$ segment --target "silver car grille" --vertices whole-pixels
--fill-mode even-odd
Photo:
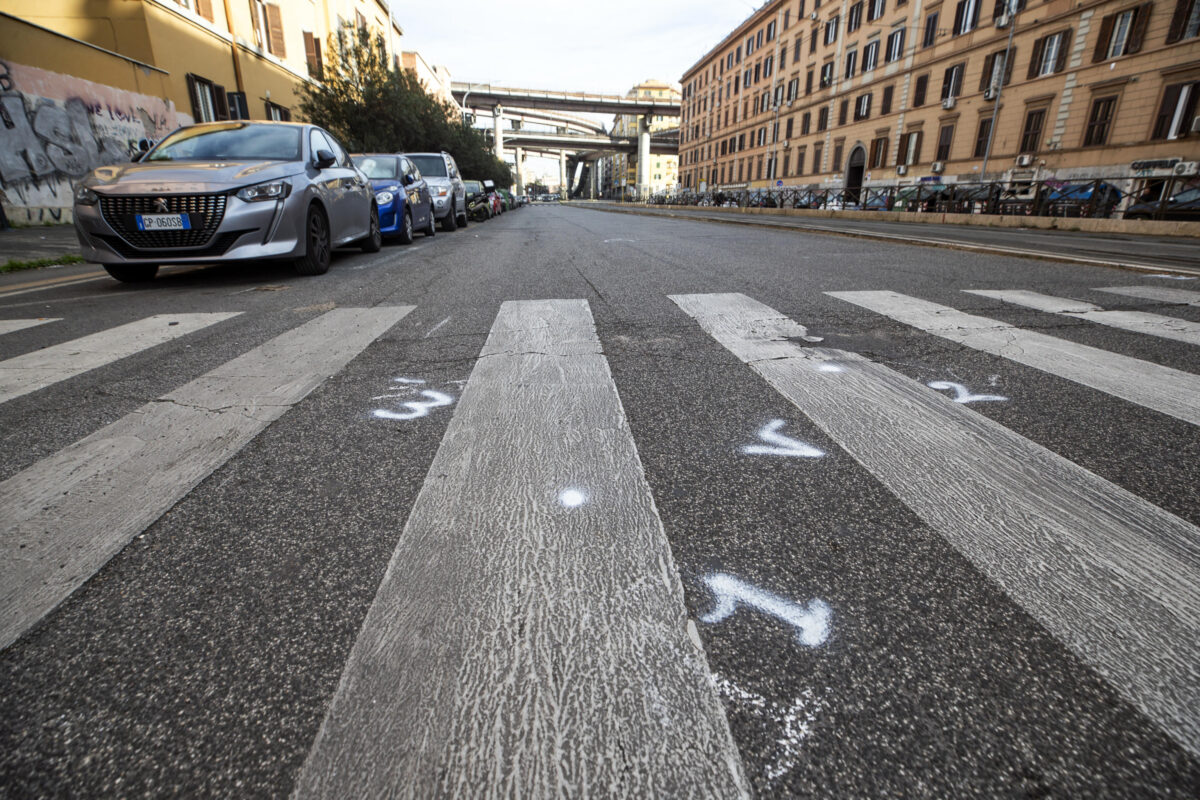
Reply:
[[[222,221],[227,201],[227,194],[209,194],[205,195],[138,195],[100,196],[101,212],[107,223],[129,244],[139,249],[194,248],[206,246]],[[188,214],[191,230],[139,231],[134,214]],[[159,200],[164,200],[167,208],[163,209]]]

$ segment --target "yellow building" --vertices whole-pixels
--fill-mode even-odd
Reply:
[[[682,182],[690,189],[814,185],[848,187],[943,181],[1108,178],[1193,173],[1200,155],[1200,0],[1046,0],[773,0],[751,16],[683,75]]]
[[[0,200],[11,221],[69,220],[72,182],[95,166],[128,158],[141,138],[156,139],[183,123],[226,119],[290,119],[298,115],[298,83],[318,79],[323,66],[322,45],[341,24],[357,25],[381,36],[394,63],[399,64],[401,30],[383,0],[0,0],[0,102],[11,125],[0,126]]]
[[[651,154],[649,170],[647,176],[649,195],[674,190],[678,185],[678,155]],[[636,156],[620,153],[607,159],[605,173],[612,176],[614,192],[620,194],[621,179],[630,193],[637,187],[637,169]],[[652,98],[679,102],[681,95],[679,86],[658,80],[646,80],[634,86],[625,96],[629,98]],[[638,138],[638,115],[615,115],[612,132],[614,136]],[[657,132],[676,129],[679,125],[679,118],[659,116],[651,118],[649,126],[652,135]]]

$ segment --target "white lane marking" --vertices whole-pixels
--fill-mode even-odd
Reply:
[[[427,416],[431,409],[451,405],[455,400],[447,394],[433,390],[423,390],[419,393],[428,399],[424,402],[418,401],[409,401],[402,404],[409,411],[403,412],[397,412],[386,409],[377,409],[371,413],[375,418],[394,420],[409,420]]]
[[[1024,290],[963,290],[968,293],[1046,312],[1076,318],[1111,327],[1192,344],[1200,344],[1200,324],[1172,317],[1140,311],[1109,311],[1090,303],[1055,297]]]
[[[672,298],[711,335],[764,378],[896,496],[1125,697],[1190,751],[1200,754],[1200,556],[1200,529],[973,411],[884,366],[851,352],[781,342],[781,338],[803,328],[776,311],[742,295],[685,295]],[[829,376],[816,368],[833,359],[847,370]]]
[[[240,311],[184,314],[160,314],[0,362],[0,402],[4,402],[105,365],[239,315]]]
[[[781,620],[794,628],[796,640],[803,646],[816,647],[824,643],[829,637],[832,610],[824,600],[814,599],[803,605],[761,589],[734,576],[723,573],[715,573],[704,578],[706,584],[714,596],[714,608],[699,619],[705,623],[714,624],[724,621],[734,613],[739,605],[744,605]]]
[[[1188,276],[1172,274],[1151,274],[1146,277],[1154,278],[1185,281],[1196,280],[1197,278],[1193,276]]]
[[[423,338],[429,338],[434,333],[449,322],[453,318],[449,316],[438,323],[425,334]]]
[[[819,715],[824,709],[824,704],[815,695],[812,689],[806,689],[797,697],[785,704],[772,701],[759,694],[745,689],[725,677],[715,675],[718,691],[730,701],[771,722],[778,732],[774,739],[775,749],[765,754],[774,760],[766,765],[766,777],[773,783],[791,772],[798,762],[804,740],[808,738]]]
[[[1200,306],[1200,292],[1188,290],[1157,286],[1118,286],[1099,288],[1095,290],[1166,303],[1173,303]]]
[[[947,390],[955,392],[954,402],[965,404],[973,402],[992,402],[1007,401],[1008,397],[996,395],[973,394],[962,384],[946,381],[933,381],[926,384],[931,388],[938,390]]]
[[[636,240],[624,238],[603,239],[603,243],[625,242],[626,243],[634,243]]]
[[[758,437],[770,445],[746,445],[742,447],[742,452],[746,454],[815,458],[821,457],[825,455],[824,451],[803,442],[779,433],[786,423],[781,418],[770,421],[758,431]]]
[[[827,294],[960,344],[1023,364],[1194,424],[1200,424],[1200,376],[1134,358],[1023,329],[993,319],[967,314],[948,307],[888,291],[875,292],[831,292]]]
[[[504,302],[470,374],[349,658],[331,705],[296,784],[295,798],[357,797],[748,796],[748,785],[704,656],[689,635],[681,585],[588,305],[582,299]]]
[[[38,326],[47,323],[60,321],[62,318],[39,318],[37,319],[28,319],[0,320],[0,335],[2,335]]]
[[[0,483],[0,647],[5,647],[70,595],[133,538],[252,439],[411,311],[413,307],[337,308],[251,350]]]

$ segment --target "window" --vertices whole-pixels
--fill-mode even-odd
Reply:
[[[753,81],[755,84],[759,82],[761,78],[762,62],[760,62],[755,64],[753,71]]]
[[[1012,71],[1011,66],[1015,61],[1016,46],[1015,45],[1009,55],[1009,61],[1005,63],[1005,50],[1000,50],[991,54],[985,59],[980,81],[979,90],[984,91],[990,88],[995,89],[1003,85],[1007,86],[1011,80]]]
[[[918,130],[907,133],[900,137],[900,150],[898,156],[898,163],[906,165],[911,165],[919,163],[922,139],[922,132]]]
[[[766,78],[771,76],[773,72],[773,63],[774,61],[773,56],[769,56],[763,60],[763,77]]]
[[[854,116],[855,122],[869,118],[872,104],[872,93],[866,93],[858,97],[855,104],[855,111]]]
[[[788,102],[794,101],[799,96],[799,78],[795,77],[790,80],[787,86],[787,91],[786,98]]]
[[[824,32],[824,45],[830,45],[837,41],[840,17],[836,15],[826,22]]]
[[[1183,40],[1197,37],[1200,33],[1200,0],[1177,0],[1175,8],[1165,41],[1168,44]]]
[[[881,101],[880,113],[884,115],[891,113],[894,94],[894,85],[889,85],[883,89]]]
[[[837,139],[834,144],[833,159],[831,167],[831,171],[836,172],[840,171],[842,167],[842,161],[844,149],[844,139]]]
[[[871,143],[869,162],[869,166],[873,169],[884,168],[886,164],[889,139],[885,136],[873,139]]]
[[[1197,97],[1200,93],[1200,80],[1195,82],[1170,85],[1164,88],[1163,99],[1156,117],[1151,138],[1172,140],[1188,135],[1192,121],[1197,109]]]
[[[945,70],[941,92],[941,99],[945,100],[952,97],[956,97],[961,94],[963,73],[965,72],[965,62],[951,66]]]
[[[862,0],[860,0],[849,8],[847,15],[847,26],[846,30],[847,34],[853,33],[861,27],[863,6]]]
[[[980,119],[975,146],[974,153],[974,158],[981,158],[985,157],[989,140],[993,118],[989,117]]]
[[[767,24],[766,29],[766,38],[767,43],[775,39],[776,26],[776,21],[772,21]]]
[[[956,6],[954,23],[952,31],[954,36],[965,34],[977,28],[981,0],[959,0]]]
[[[786,67],[787,59],[787,51],[786,42],[781,42],[779,52],[780,60],[779,67],[781,71]]]
[[[745,53],[748,58],[753,52],[755,48],[755,43],[754,38],[755,37],[751,36],[747,38],[745,45]]]
[[[822,171],[821,166],[823,151],[823,143],[815,143],[813,146],[813,167],[812,171],[814,174],[818,174]]]
[[[1046,109],[1033,109],[1026,113],[1023,129],[1020,149],[1022,153],[1035,153],[1039,151],[1046,114]]]
[[[863,50],[863,59],[862,68],[863,72],[869,72],[875,69],[877,65],[879,47],[880,43],[878,39],[874,39],[866,44]]]
[[[789,117],[786,122],[785,133],[785,139],[789,140],[792,138],[794,130],[794,117]]]
[[[889,63],[902,58],[904,46],[905,32],[902,28],[893,32],[888,36],[885,63]]]
[[[828,128],[829,118],[829,107],[826,106],[819,109],[817,129],[818,132],[824,131]]]
[[[1010,11],[1010,6],[1015,6],[1012,10],[1014,13],[1022,10],[1026,7],[1026,0],[1015,0],[1015,5],[1012,0],[995,0],[993,11],[993,20],[998,19]]]
[[[811,128],[811,112],[806,112],[802,115],[801,122],[801,135],[809,135]]]
[[[783,157],[782,174],[785,178],[788,174],[790,165],[790,153],[785,152]]]
[[[266,116],[268,120],[281,121],[291,121],[290,110],[287,108],[271,102],[272,101],[265,101],[266,111]]]
[[[817,48],[817,45],[820,28],[819,26],[812,28],[810,35],[810,43],[809,50],[810,54],[814,53]]]
[[[913,99],[911,105],[912,108],[920,107],[925,103],[927,93],[929,74],[927,73],[917,77],[915,85]]]
[[[321,44],[319,39],[315,37],[312,32],[305,31],[303,34],[308,72],[310,77],[320,81],[323,77],[323,65]]]
[[[801,35],[797,35],[793,48],[793,53],[792,58],[793,62],[799,62],[802,56],[801,47],[802,49],[803,39]]]
[[[762,46],[763,42],[763,31],[761,30],[756,34],[755,41],[755,45],[756,49]]]
[[[796,164],[796,175],[804,175],[804,168],[807,152],[807,148],[803,146],[797,149]]]
[[[276,57],[284,58],[286,54],[282,24],[282,16],[279,4],[265,3],[260,0],[250,0],[250,8],[256,45],[261,49],[266,50]]]
[[[847,98],[841,100],[839,107],[838,120],[838,125],[845,125],[847,121],[849,112],[849,106],[850,100]]]
[[[1106,144],[1113,120],[1117,98],[1113,95],[1094,99],[1087,123],[1083,144],[1085,146],[1096,146]]]
[[[1061,72],[1066,66],[1068,52],[1072,33],[1069,29],[1038,39],[1034,44],[1027,78],[1031,79],[1042,76]]]
[[[1115,58],[1139,52],[1141,48],[1150,14],[1152,3],[1145,4],[1109,15],[1103,18],[1093,55],[1093,63]]]
[[[867,0],[867,21],[873,21],[878,19],[883,15],[885,10],[886,0]]]
[[[810,95],[813,90],[814,70],[810,69],[806,71],[805,88],[805,94]]]
[[[758,139],[757,143],[760,147],[764,146],[767,142],[767,128],[764,126],[759,129],[758,134]]]
[[[832,61],[830,61],[823,65],[821,69],[819,88],[825,88],[831,85],[833,81],[834,65]]]
[[[783,21],[783,30],[787,30],[790,24],[790,20],[791,10],[787,8],[784,12]]]
[[[206,79],[189,73],[186,77],[192,106],[194,122],[205,122],[230,119],[227,96],[224,87],[217,85]]]
[[[926,48],[933,46],[937,36],[937,29],[939,13],[935,11],[927,15],[924,32],[922,46]]]
[[[857,50],[851,50],[846,54],[844,78],[850,79],[855,75],[857,62]]]
[[[939,131],[938,143],[935,152],[934,161],[949,161],[955,126],[951,123],[942,125]]]

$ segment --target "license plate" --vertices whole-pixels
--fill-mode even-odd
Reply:
[[[182,230],[191,230],[188,214],[159,214],[157,215],[136,215],[137,228],[141,231]]]

